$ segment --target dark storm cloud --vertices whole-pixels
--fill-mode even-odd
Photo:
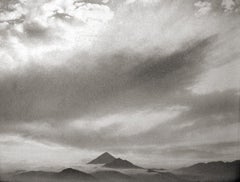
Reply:
[[[163,58],[155,56],[154,55],[146,61],[139,65],[133,70],[133,74],[136,80],[136,83],[140,83],[139,84],[148,82],[152,85],[152,82],[156,81],[155,86],[164,89],[169,89],[176,86],[173,90],[186,88],[186,85],[190,85],[201,71],[201,67],[203,62],[204,53],[213,38],[213,36],[204,40],[199,41],[193,44],[191,47],[184,50],[177,51],[177,52],[169,56]],[[160,87],[159,84],[164,86]]]
[[[0,107],[0,115],[2,121],[9,121],[13,120],[28,121],[49,119],[54,120],[65,120],[79,118],[90,115],[102,115],[130,109],[137,109],[161,103],[157,99],[163,99],[163,96],[170,96],[185,89],[195,82],[195,80],[202,71],[202,65],[207,64],[204,60],[209,45],[215,39],[211,37],[206,38],[205,34],[194,39],[181,40],[181,46],[176,50],[169,54],[165,54],[164,50],[157,46],[161,41],[161,35],[158,30],[160,27],[157,22],[158,18],[154,19],[150,16],[138,16],[142,7],[144,10],[143,14],[147,15],[152,9],[152,7],[146,9],[139,5],[136,11],[128,11],[132,9],[131,7],[127,12],[118,12],[115,21],[119,23],[123,15],[127,14],[131,15],[127,18],[133,22],[143,19],[134,24],[138,25],[141,21],[141,29],[137,29],[135,33],[140,33],[140,37],[131,37],[133,32],[129,31],[133,26],[126,21],[124,25],[117,24],[118,30],[110,30],[110,35],[108,38],[108,32],[99,40],[104,40],[113,47],[117,47],[121,48],[131,42],[127,40],[109,41],[114,35],[119,38],[130,37],[133,43],[131,44],[129,49],[125,48],[118,50],[104,46],[95,52],[104,52],[99,55],[77,54],[77,56],[72,56],[75,62],[70,59],[68,64],[55,68],[47,68],[43,66],[35,65],[30,65],[22,71],[7,75],[1,80],[0,91],[1,102]],[[37,36],[42,38],[47,36],[47,31],[31,23],[24,25],[27,35]],[[183,19],[182,13],[179,21],[169,18],[173,24],[170,25],[170,31],[177,21],[189,25],[194,22]],[[149,37],[149,22],[153,23],[155,29],[151,31],[156,37]],[[144,41],[145,51],[138,43],[139,39]],[[80,62],[83,60],[97,64],[93,66]],[[159,11],[154,8],[153,11],[158,16]],[[182,37],[175,32],[176,38]],[[138,51],[130,51],[134,47]]]
[[[131,68],[125,69],[127,62],[124,58],[129,56],[123,54],[121,59],[114,60],[115,56],[110,56],[112,63],[106,62],[104,57],[96,59],[101,59],[94,68],[90,68],[90,70],[86,70],[76,63],[65,67],[55,68],[51,70],[34,64],[22,72],[2,78],[0,93],[1,100],[0,109],[2,121],[9,121],[13,120],[24,121],[28,121],[48,119],[59,120],[65,120],[77,118],[91,114],[93,111],[98,114],[98,110],[105,112],[117,112],[109,108],[119,109],[123,109],[129,104],[130,108],[139,108],[146,104],[151,104],[153,99],[162,97],[166,91],[168,93],[177,89],[181,90],[193,82],[201,68],[203,54],[206,47],[210,39],[201,41],[186,49],[178,52],[166,57],[156,56],[142,58],[141,63]],[[124,93],[132,89],[136,91],[135,94],[128,94],[127,98],[123,98]],[[146,99],[143,103],[137,94],[145,95]],[[112,106],[118,99],[123,99],[122,103],[118,103],[118,105]],[[155,95],[149,95],[144,91],[155,92]],[[74,59],[92,59],[87,56]],[[130,100],[133,104],[127,102]]]
[[[3,70],[0,80],[0,134],[9,138],[2,141],[7,146],[12,136],[16,136],[16,143],[28,140],[41,143],[47,146],[58,145],[65,148],[84,149],[95,151],[112,151],[118,153],[133,153],[141,155],[153,154],[155,160],[158,156],[170,157],[179,156],[193,158],[223,158],[234,155],[228,150],[237,148],[235,130],[238,120],[239,102],[239,93],[238,89],[216,91],[213,84],[213,91],[209,93],[195,94],[191,89],[199,80],[199,76],[213,69],[219,63],[228,63],[237,58],[236,49],[234,43],[238,41],[236,36],[233,42],[234,35],[238,35],[238,20],[220,16],[196,18],[194,12],[188,13],[192,4],[185,9],[185,3],[166,3],[160,4],[156,7],[150,6],[144,0],[144,5],[140,3],[119,6],[112,21],[106,27],[106,31],[98,35],[89,52],[85,52],[77,47],[72,50],[63,51],[59,50],[51,52],[55,56],[49,57],[47,53],[40,58],[27,60],[24,65],[10,71]],[[71,22],[66,21],[65,13],[59,13],[55,19],[59,20],[62,26],[55,26],[55,20],[48,25],[54,26],[49,29],[40,22],[28,21],[23,24],[24,35],[19,36],[14,34],[23,47],[26,43],[39,46],[39,39],[43,49],[48,49],[47,45],[51,42],[58,44],[54,39],[61,39],[57,31],[66,27],[71,31],[61,31],[69,33],[61,43],[67,43],[68,39],[72,40],[71,34],[75,24],[70,17]],[[174,109],[180,112],[177,116],[163,121],[159,118],[150,128],[147,123],[152,124],[151,113],[167,112],[168,115],[174,115]],[[130,125],[133,119],[141,120],[145,115],[139,115],[137,119],[130,116],[142,111],[146,114],[146,122],[143,121],[143,130],[137,131],[137,125]],[[230,130],[229,141],[223,141],[228,129]],[[218,152],[220,145],[225,148],[224,155]],[[10,49],[11,56],[15,61],[15,52]],[[226,50],[228,57],[222,56],[222,50]],[[126,126],[129,132],[122,130],[122,125]],[[99,120],[108,124],[99,126]],[[65,60],[64,54],[69,54],[69,59]],[[221,22],[221,27],[215,26],[217,22]],[[108,1],[107,5],[112,6],[112,1]],[[52,67],[51,62],[59,63]],[[98,3],[95,1],[85,1],[83,2]],[[115,121],[119,117],[124,121]],[[96,6],[104,5],[103,1]],[[65,44],[59,46],[64,49]],[[15,47],[11,43],[9,47]],[[118,116],[112,118],[113,114]],[[210,143],[204,145],[206,141]]]
[[[18,133],[25,137],[29,137],[41,141],[48,141],[76,147],[81,147],[94,149],[107,148],[117,143],[118,145],[129,146],[133,143],[137,145],[145,145],[146,143],[159,144],[170,142],[178,142],[183,131],[179,129],[172,134],[174,125],[191,121],[194,118],[206,118],[206,121],[199,121],[204,127],[208,126],[209,117],[213,114],[219,115],[223,111],[231,111],[231,108],[236,108],[235,98],[236,94],[232,91],[225,93],[213,93],[209,95],[196,96],[185,90],[194,83],[203,70],[205,53],[216,37],[210,37],[207,39],[199,40],[193,43],[186,44],[183,48],[167,56],[163,56],[160,54],[145,55],[131,54],[128,50],[98,57],[83,53],[73,57],[74,61],[69,64],[55,68],[47,68],[43,66],[36,65],[32,65],[21,72],[7,76],[1,80],[1,87],[0,91],[1,101],[1,121],[2,129],[4,133]],[[109,136],[109,131],[117,130],[120,127],[116,124],[96,131],[80,131],[68,126],[68,122],[73,119],[102,117],[108,115],[120,112],[135,110],[135,111],[161,104],[161,108],[177,105],[182,105],[188,107],[190,111],[186,111],[171,124],[162,125],[144,133],[132,137],[120,136],[117,137]],[[26,121],[35,123],[49,123],[47,131],[29,128],[20,125]],[[91,66],[80,64],[82,60],[94,60],[96,64]],[[213,125],[219,120],[212,120]],[[236,116],[235,109],[231,115]],[[129,66],[130,62],[135,64]],[[197,124],[190,127],[199,126]]]

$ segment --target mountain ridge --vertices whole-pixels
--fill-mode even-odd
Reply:
[[[34,181],[49,181],[56,180],[69,181],[69,179],[74,180],[72,181],[77,181],[81,180],[86,181],[92,181],[96,178],[90,174],[71,168],[66,168],[59,172],[55,172],[37,171],[30,171],[21,173],[15,176],[14,178],[21,181],[31,180]]]
[[[186,167],[184,167],[177,170],[181,171],[192,172],[192,173],[209,172],[219,173],[219,170],[226,172],[226,169],[232,170],[235,169],[240,169],[240,160],[236,160],[231,162],[215,161],[203,163],[199,163]]]
[[[240,160],[237,160],[230,162],[216,161],[204,163],[199,163],[186,167],[180,168],[174,171],[177,173],[188,177],[190,176],[194,176],[203,181],[205,180],[220,181],[231,181],[240,180]]]

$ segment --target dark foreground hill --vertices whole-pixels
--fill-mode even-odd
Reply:
[[[88,163],[89,164],[105,164],[113,161],[114,159],[115,161],[115,157],[110,154],[107,152],[104,153],[100,155],[100,156],[93,160]]]
[[[86,180],[94,180],[95,178],[91,175],[87,173],[80,171],[70,168],[68,168],[63,170],[59,173],[57,173],[57,177],[61,178],[62,179],[71,179]]]
[[[54,172],[35,171],[25,172],[17,175],[11,180],[8,182],[189,182],[189,181],[181,179],[180,177],[171,173],[161,173],[149,174],[145,173],[133,174],[125,174],[119,171],[109,171],[103,170],[94,172],[90,174],[70,168],[67,168],[58,173]]]
[[[87,173],[70,168],[68,168],[58,172],[52,172],[36,171],[32,171],[19,174],[15,176],[14,175],[13,181],[28,182],[32,182],[36,181],[43,182],[51,182],[60,181],[67,182],[72,181],[70,182],[81,181],[94,181],[95,179],[93,176]]]
[[[191,181],[181,179],[181,178],[176,175],[167,172],[150,174],[146,173],[136,173],[126,174],[119,171],[110,170],[108,171],[104,170],[98,171],[96,171],[90,174],[85,173],[74,169],[69,168],[57,173],[53,172],[33,171],[22,173],[18,175],[14,176],[15,177],[11,180],[5,182],[189,182]]]
[[[237,161],[229,162],[223,162],[221,161],[204,163],[200,163],[187,167],[176,170],[176,172],[181,174],[187,177],[192,177],[191,179],[199,180],[204,181],[235,181],[240,179],[240,160],[235,160]]]
[[[122,158],[118,158],[116,159],[111,162],[104,165],[104,167],[113,168],[132,168],[139,169],[142,167],[137,166],[126,160],[120,159]]]

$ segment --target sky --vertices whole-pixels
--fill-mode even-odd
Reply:
[[[138,165],[146,167],[173,167],[184,166],[204,161],[232,161],[240,158],[239,88],[240,60],[240,0],[167,0],[44,0],[0,0],[0,171],[7,171],[23,169],[36,169],[66,167],[84,164],[106,151],[118,157],[125,158]]]

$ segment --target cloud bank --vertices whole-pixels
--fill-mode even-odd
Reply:
[[[176,165],[205,160],[232,160],[237,158],[236,151],[239,146],[239,80],[237,76],[239,72],[239,5],[238,1],[152,1],[62,1],[58,0],[46,1],[2,1],[0,8],[0,109],[0,133],[3,138],[0,142],[0,159],[8,169],[26,162],[26,166],[45,167],[51,163],[57,166],[75,164],[74,158],[81,154],[78,162],[84,162],[99,152],[108,151],[130,157],[137,164],[161,166],[163,161],[168,167],[173,165],[170,161],[177,161]],[[14,150],[24,151],[27,155],[19,157]],[[38,157],[40,161],[30,162],[32,158]],[[219,145],[225,146],[223,151],[219,152]],[[62,156],[73,153],[62,161]],[[59,151],[57,155],[50,160],[55,151]],[[49,153],[48,157],[43,153]]]

